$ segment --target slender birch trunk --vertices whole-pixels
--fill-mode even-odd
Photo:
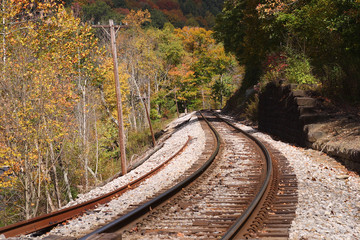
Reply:
[[[87,132],[87,125],[86,102],[86,87],[87,81],[85,78],[85,82],[84,84],[82,93],[83,101],[83,124],[83,142],[84,150],[83,148],[84,156],[84,162],[85,180],[85,190],[87,190],[89,186],[88,171],[88,151]]]
[[[65,184],[66,188],[66,192],[70,202],[71,200],[72,202],[73,198],[71,192],[70,181],[69,183],[68,173],[66,169],[62,160],[62,158],[59,158],[59,163],[61,170],[63,174]]]
[[[95,172],[95,184],[97,185],[98,182],[97,177],[98,168],[99,162],[99,146],[97,130],[97,124],[96,111],[94,108],[94,127],[95,133],[96,149],[96,155]]]
[[[54,176],[54,186],[55,194],[57,202],[57,207],[60,208],[61,206],[61,196],[59,188],[59,183],[57,174],[56,159],[54,150],[53,145],[52,143],[49,144],[50,150],[50,155],[52,167],[53,172]]]
[[[80,111],[82,116],[79,118],[82,120],[80,124],[83,127],[80,127],[80,135],[82,135],[82,148],[81,148],[83,153],[82,155],[84,167],[85,187],[85,191],[87,190],[89,185],[88,176],[88,160],[87,143],[86,112],[86,93],[87,81],[86,77],[84,80],[84,84],[82,86],[81,68],[80,70],[81,62],[80,53],[80,49],[78,46],[78,84],[82,94],[82,104],[81,109]],[[76,34],[79,34],[78,30]]]
[[[54,211],[56,209],[52,201],[52,199],[50,193],[48,180],[52,179],[51,178],[49,175],[49,151],[47,150],[45,161],[45,170],[44,175],[47,180],[45,182],[45,192],[47,200],[47,203],[50,208],[50,212]],[[49,212],[49,209],[46,210]]]
[[[52,201],[49,191],[48,184],[45,184],[45,192],[47,199],[47,201],[49,207],[48,207],[47,208],[47,212],[54,212],[53,211],[56,209]],[[49,210],[49,208],[50,206],[50,211]]]
[[[42,158],[39,147],[38,140],[35,140],[35,146],[37,150],[38,154],[38,164],[37,181],[37,195],[36,200],[35,211],[34,210],[35,214],[38,210],[39,205],[41,196],[41,184],[42,164]]]
[[[133,121],[133,128],[137,133],[138,129],[137,124],[136,113],[134,101],[134,97],[131,97],[131,102],[130,100],[131,108],[131,114],[133,119],[132,123]]]
[[[31,217],[30,210],[31,212],[31,192],[30,188],[31,182],[31,176],[30,178],[31,171],[28,160],[27,155],[27,144],[25,144],[24,161],[24,181],[25,199],[25,217],[26,219],[30,219]]]

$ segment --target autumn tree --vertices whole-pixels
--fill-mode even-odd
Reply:
[[[199,91],[201,97],[202,108],[206,108],[210,107],[211,86],[214,84],[213,80],[215,76],[221,76],[230,70],[235,66],[235,60],[228,54],[226,54],[222,44],[217,44],[213,36],[213,32],[212,31],[197,27],[185,27],[176,31],[179,37],[182,41],[185,49],[192,61],[185,61],[190,64],[189,69],[194,77],[192,85],[194,85],[193,91]],[[194,101],[199,102],[199,98],[195,93],[191,95],[194,97]]]
[[[85,157],[78,155],[79,159],[65,158],[69,143],[78,140],[72,139],[75,128],[79,127],[80,134],[86,134],[86,123],[82,125],[87,111],[85,90],[88,83],[92,82],[101,77],[101,73],[96,66],[97,61],[94,56],[97,50],[96,42],[88,26],[83,25],[63,8],[54,1],[46,1],[38,4],[25,2],[19,7],[20,1],[9,1],[7,10],[19,10],[3,21],[2,27],[7,33],[2,43],[3,48],[2,52],[3,58],[1,69],[6,69],[1,86],[1,117],[0,121],[1,157],[2,164],[9,166],[13,174],[12,178],[14,182],[11,187],[18,200],[12,204],[19,213],[19,219],[34,217],[40,212],[48,212],[60,207],[68,200],[73,198],[72,191],[71,173],[76,163],[80,162],[83,170],[80,174],[86,173],[88,169]],[[82,141],[81,149],[82,154],[87,154],[86,141]],[[6,25],[7,21],[12,21],[11,25]]]

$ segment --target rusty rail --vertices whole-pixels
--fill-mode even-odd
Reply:
[[[220,137],[218,133],[202,114],[200,111],[201,115],[215,136],[216,142],[216,147],[211,155],[203,165],[188,177],[163,193],[140,206],[128,213],[104,226],[79,239],[82,240],[93,238],[97,239],[96,238],[97,236],[101,236],[101,234],[110,234],[115,232],[123,227],[127,225],[131,222],[139,218],[164,202],[179,192],[184,188],[190,184],[205,172],[206,169],[212,164],[220,149]]]
[[[164,162],[149,172],[128,184],[121,187],[113,191],[96,198],[87,201],[79,204],[50,213],[46,214],[27,220],[23,221],[0,228],[0,235],[2,234],[6,237],[11,237],[33,233],[42,230],[52,227],[65,221],[81,214],[88,210],[95,208],[100,204],[104,204],[110,201],[115,197],[117,197],[124,193],[128,190],[138,185],[143,181],[158,172],[162,168],[170,161],[184,150],[192,138],[188,135],[188,139],[181,149]]]
[[[233,239],[252,214],[253,214],[256,208],[260,203],[264,197],[271,180],[272,170],[273,172],[272,160],[269,153],[267,149],[262,142],[261,142],[256,138],[250,134],[244,131],[228,121],[222,118],[217,114],[215,114],[217,117],[238,131],[242,133],[255,142],[259,146],[265,157],[266,161],[266,176],[264,181],[261,187],[256,196],[247,209],[237,220],[229,229],[223,236],[222,239],[223,240]]]

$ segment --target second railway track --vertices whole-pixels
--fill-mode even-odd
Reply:
[[[295,212],[297,200],[296,185],[296,178],[283,155],[267,146],[273,161],[272,167],[266,165],[266,157],[259,146],[250,138],[212,114],[206,112],[206,117],[223,138],[221,152],[214,162],[198,180],[187,187],[157,208],[153,209],[150,204],[147,208],[147,215],[139,217],[143,213],[129,219],[124,219],[122,224],[110,224],[97,231],[88,235],[82,239],[101,239],[107,236],[122,236],[122,239],[222,239],[267,238],[288,239],[288,230],[292,220],[295,216]],[[261,198],[258,193],[265,181],[269,181],[269,185],[263,189],[265,195]],[[207,154],[214,150],[215,143],[208,143]],[[271,177],[266,177],[266,171],[272,168]],[[254,205],[253,201],[257,196],[260,201]],[[253,203],[253,211],[248,210],[250,203]],[[238,218],[247,215],[244,221]],[[198,169],[199,162],[192,167]]]

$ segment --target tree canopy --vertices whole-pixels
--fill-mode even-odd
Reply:
[[[84,21],[88,21],[92,23],[106,22],[110,17],[118,22],[122,19],[132,10],[150,10],[152,20],[150,24],[155,27],[162,28],[166,22],[170,22],[174,26],[181,28],[185,26],[199,26],[209,28],[213,27],[215,16],[222,10],[223,0],[150,0],[134,1],[114,0],[110,1],[102,0],[70,0],[66,1],[67,5],[73,8],[77,8],[79,13]]]
[[[244,89],[248,88],[259,81],[261,75],[265,73],[267,68],[266,64],[271,56],[282,56],[290,60],[286,64],[292,67],[291,61],[298,61],[298,65],[303,61],[309,63],[314,79],[313,83],[321,84],[324,94],[345,98],[349,100],[359,100],[360,92],[360,72],[358,67],[360,62],[359,44],[360,40],[360,1],[350,1],[337,0],[333,1],[321,0],[302,1],[288,0],[284,1],[274,0],[259,1],[249,0],[227,0],[223,12],[219,15],[215,29],[217,39],[224,42],[225,49],[234,53],[239,61],[246,66]],[[290,68],[284,72],[298,71]],[[298,80],[291,80],[302,82],[300,74]]]

